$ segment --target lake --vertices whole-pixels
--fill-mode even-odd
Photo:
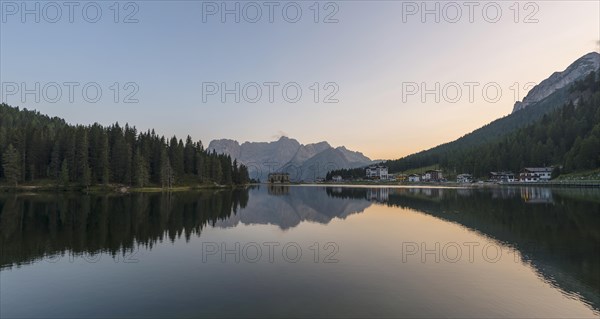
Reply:
[[[0,194],[0,314],[1,318],[24,317],[426,317],[598,317],[600,313],[600,189],[554,189],[530,187],[473,189],[459,188],[346,187],[263,185],[248,189],[188,192],[111,195],[51,194]]]

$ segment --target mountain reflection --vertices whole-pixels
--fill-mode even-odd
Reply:
[[[283,230],[298,226],[303,220],[325,224],[336,218],[343,219],[350,215],[362,212],[371,205],[384,205],[414,210],[461,225],[500,242],[519,251],[524,262],[532,266],[548,282],[559,287],[567,293],[579,295],[597,310],[600,304],[600,202],[600,191],[591,189],[499,188],[488,189],[305,187],[279,185],[257,187],[252,189],[172,193],[109,195],[47,194],[26,194],[0,195],[0,268],[11,267],[33,262],[42,258],[63,254],[77,255],[106,253],[114,255],[134,249],[139,245],[151,248],[158,242],[200,235],[205,227],[235,227],[241,224],[275,225]]]
[[[303,221],[308,221],[326,224],[334,218],[344,218],[352,214],[362,212],[372,204],[362,198],[337,197],[331,196],[332,189],[320,187],[299,187],[274,185],[267,187],[267,193],[260,189],[254,190],[247,206],[236,214],[227,219],[218,221],[214,224],[219,227],[232,227],[240,224],[268,224],[275,225],[282,229],[286,229],[297,226]]]

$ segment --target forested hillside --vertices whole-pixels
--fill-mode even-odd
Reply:
[[[492,171],[510,170],[517,171],[527,166],[537,166],[554,165],[563,167],[563,171],[570,172],[600,167],[600,72],[593,72],[581,80],[577,81],[571,86],[556,92],[539,103],[495,121],[455,141],[396,160],[385,162],[391,172],[400,172],[416,168],[438,165],[448,171],[456,173],[471,173],[482,178]],[[340,175],[345,178],[364,177],[364,169],[331,171],[328,176]]]
[[[0,173],[0,181],[10,185],[25,184],[48,181],[58,185],[67,185],[74,184],[84,186],[100,184],[120,184],[140,187],[151,186],[171,187],[175,185],[193,185],[205,183],[215,183],[228,185],[248,183],[248,169],[243,165],[239,165],[228,156],[207,152],[200,141],[195,142],[188,136],[185,142],[175,136],[170,139],[157,135],[153,130],[143,133],[138,133],[135,127],[115,125],[106,127],[96,124],[90,126],[70,125],[60,118],[51,118],[38,112],[12,107],[6,104],[0,104],[0,155],[2,162]]]
[[[491,171],[509,170],[517,172],[521,169],[528,166],[562,166],[564,172],[571,172],[599,168],[600,164],[600,80],[596,73],[592,73],[582,81],[577,81],[571,89],[571,93],[580,93],[576,102],[570,101],[565,105],[549,114],[545,115],[538,121],[533,124],[518,130],[496,141],[465,150],[450,152],[439,159],[439,164],[443,167],[458,173],[467,172],[472,173],[477,176],[486,176]]]
[[[567,99],[568,93],[568,89],[563,89],[556,92],[544,100],[523,110],[496,120],[454,141],[437,146],[431,149],[410,155],[402,159],[387,161],[386,165],[388,165],[391,171],[401,171],[434,165],[439,163],[447,154],[456,151],[462,151],[467,149],[494,141],[520,128],[535,122],[540,119],[546,114],[562,106]]]

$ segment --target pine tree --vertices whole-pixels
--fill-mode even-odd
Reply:
[[[204,181],[205,173],[205,162],[204,155],[199,149],[197,152],[196,150],[195,161],[195,165],[196,175],[201,183]]]
[[[232,171],[233,169],[232,176],[232,180],[234,184],[240,184],[240,177],[239,170],[237,162],[237,159],[234,159],[232,166]]]
[[[163,150],[161,157],[161,179],[160,177],[162,188],[171,188],[173,184],[174,179],[174,175],[172,166],[171,166],[169,158],[167,155],[166,150]]]
[[[49,166],[49,170],[48,175],[55,179],[59,179],[61,161],[60,160],[59,148],[59,144],[55,142],[52,149],[51,158]]]
[[[204,153],[203,156],[203,169],[202,173],[204,181],[208,181],[212,179],[212,161],[211,157],[209,153]]]
[[[111,130],[110,134],[112,138],[111,157],[110,155],[111,172],[115,182],[126,184],[131,184],[131,168],[132,150],[126,139],[125,134],[121,128],[119,127],[117,122]]]
[[[66,159],[62,161],[61,167],[60,180],[62,185],[64,186],[68,185],[69,181],[70,181],[68,164]]]
[[[188,134],[186,141],[184,149],[184,173],[189,174],[194,174],[195,160],[194,162],[195,154],[194,143],[193,143],[191,138]]]
[[[81,181],[82,185],[86,187],[86,190],[91,184],[91,170],[89,166],[90,165],[85,165],[82,170],[82,174]]]
[[[143,157],[139,148],[138,148],[134,156],[134,180],[135,186],[139,187],[143,187],[149,183],[149,177],[148,166],[145,159]]]
[[[103,133],[101,139],[100,148],[98,158],[99,156],[98,163],[98,174],[100,178],[102,183],[105,185],[109,183],[110,175],[110,171],[109,166],[110,168],[109,157],[109,146],[108,135],[105,133]]]
[[[250,182],[249,177],[249,173],[247,167],[244,165],[240,165],[239,172],[239,184],[242,185],[248,184]]]
[[[6,179],[9,184],[17,186],[21,178],[21,167],[20,162],[21,160],[19,152],[14,148],[12,144],[9,144],[8,148],[7,148],[2,157],[3,169]]]
[[[77,131],[77,144],[75,152],[76,164],[76,169],[75,173],[79,180],[78,181],[83,185],[88,187],[91,182],[91,174],[89,166],[88,155],[89,152],[88,147],[87,130],[83,129],[83,127],[79,127]]]
[[[222,177],[221,184],[227,185],[231,185],[233,182],[232,172],[231,159],[229,156],[222,156],[221,163]]]
[[[211,178],[214,182],[219,183],[221,183],[222,178],[223,174],[220,160],[218,158],[214,158],[212,161],[212,167]]]

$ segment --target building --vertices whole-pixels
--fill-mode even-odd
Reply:
[[[388,179],[388,168],[384,166],[380,165],[374,165],[366,168],[366,177],[372,179]]]
[[[473,182],[473,178],[471,174],[459,174],[457,177],[457,183],[471,183]]]
[[[420,182],[420,176],[416,174],[412,174],[408,176],[408,181],[411,182]]]
[[[553,169],[552,167],[542,167],[540,168],[524,168],[521,172],[518,179],[522,182],[539,182],[550,181]]]
[[[492,182],[501,183],[514,182],[515,180],[515,174],[511,172],[490,172],[490,179]]]
[[[335,182],[342,182],[343,180],[343,179],[340,175],[336,175],[332,177],[332,181]]]
[[[441,170],[428,170],[422,175],[421,179],[424,181],[439,181],[443,180],[443,175]]]
[[[268,176],[268,181],[270,184],[281,183],[289,183],[290,181],[289,174],[287,173],[269,173]]]

